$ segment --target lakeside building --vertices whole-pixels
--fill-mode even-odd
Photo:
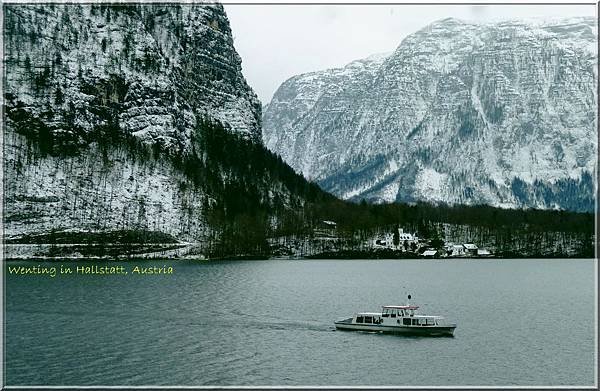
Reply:
[[[337,238],[337,223],[333,221],[328,220],[324,220],[319,222],[316,226],[313,231],[316,237],[327,238]]]
[[[406,251],[411,250],[418,246],[420,241],[418,236],[414,233],[404,232],[403,228],[398,228],[397,235],[398,245],[394,245],[394,238],[395,234],[394,232],[386,234],[382,237],[375,238],[372,243],[373,248],[386,248],[396,250]]]
[[[466,250],[463,244],[453,244],[451,247],[449,256],[450,255],[453,256],[463,256],[466,254]]]
[[[464,243],[463,246],[465,250],[465,254],[470,255],[477,255],[478,246],[472,243]]]

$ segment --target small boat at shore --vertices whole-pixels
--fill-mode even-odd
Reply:
[[[355,314],[353,317],[339,320],[334,322],[336,329],[343,330],[353,330],[400,334],[428,336],[453,336],[456,324],[446,322],[443,316],[416,315],[415,311],[420,307],[412,305],[387,305],[382,307],[382,312],[363,312]]]

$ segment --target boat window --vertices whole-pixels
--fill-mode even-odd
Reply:
[[[403,325],[411,325],[411,319],[409,318],[403,318]]]
[[[390,316],[388,310],[389,309],[385,309],[382,314],[382,317],[386,317]]]
[[[356,319],[356,323],[363,323],[363,319],[364,320],[362,316],[358,316]]]
[[[391,314],[391,317],[396,317],[397,315],[397,311],[395,310],[393,310]]]
[[[370,316],[365,316],[364,321],[364,323],[372,323],[372,317]]]
[[[412,321],[412,325],[418,325],[418,319],[413,318]]]

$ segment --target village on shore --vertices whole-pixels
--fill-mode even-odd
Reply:
[[[456,243],[450,242],[444,243],[441,248],[435,248],[432,244],[432,240],[419,238],[415,233],[406,233],[399,227],[397,236],[393,234],[389,234],[382,238],[377,238],[372,241],[372,247],[375,249],[388,249],[396,251],[409,252],[416,253],[425,258],[467,257],[489,257],[494,256],[489,249],[479,247],[474,243]]]
[[[439,239],[419,238],[416,233],[405,232],[403,228],[398,227],[390,232],[378,235],[370,239],[365,243],[366,247],[375,251],[380,250],[385,250],[410,254],[415,254],[423,258],[486,258],[495,256],[490,249],[480,247],[475,243],[470,242],[464,243],[445,242]],[[317,229],[315,233],[323,235],[332,234],[335,232],[337,224],[332,221],[323,221],[321,224],[321,229]]]

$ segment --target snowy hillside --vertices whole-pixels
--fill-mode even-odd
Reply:
[[[391,55],[353,62],[345,67],[295,76],[282,84],[263,114],[263,139],[266,145],[299,172],[333,193],[347,199],[381,201],[424,201],[518,207],[556,208],[572,210],[593,210],[597,143],[597,52],[597,31],[595,18],[574,18],[565,20],[504,22],[496,24],[475,24],[449,18],[434,23],[407,37]]]
[[[260,143],[261,106],[258,99],[241,74],[241,60],[234,48],[229,23],[221,5],[168,5],[22,5],[4,6],[5,100],[7,118],[4,151],[5,173],[5,233],[7,237],[28,233],[68,230],[144,229],[165,232],[186,240],[207,234],[206,209],[220,195],[194,185],[183,173],[174,156],[199,156],[202,151],[197,150],[198,126],[201,121],[218,122],[231,132],[251,142]]]

